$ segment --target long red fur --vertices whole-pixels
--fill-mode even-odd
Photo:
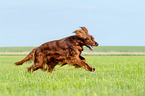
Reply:
[[[28,71],[34,71],[40,68],[45,71],[48,70],[50,72],[52,72],[55,66],[59,64],[62,66],[67,64],[75,66],[77,68],[83,67],[84,68],[87,70],[91,71],[95,71],[95,68],[93,68],[87,64],[85,58],[81,56],[81,54],[83,50],[83,46],[86,46],[90,48],[91,49],[90,45],[91,46],[98,46],[98,44],[99,43],[95,42],[94,37],[88,34],[88,30],[84,27],[81,27],[81,30],[77,30],[73,32],[77,35],[75,35],[64,38],[60,40],[57,40],[45,43],[38,47],[32,50],[24,59],[20,61],[15,63],[17,65],[21,65],[25,62],[30,60],[33,59],[33,66],[32,64],[29,68],[28,66]],[[47,63],[47,68],[45,68],[45,66]]]

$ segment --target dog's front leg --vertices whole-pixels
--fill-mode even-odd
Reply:
[[[86,61],[84,57],[80,55],[79,54],[79,58],[84,62]]]
[[[79,58],[84,62],[86,61],[85,58],[80,55],[79,54]],[[75,68],[80,68],[81,66],[77,64],[74,64]]]
[[[80,65],[87,70],[90,71],[94,72],[95,70],[96,69],[90,66],[85,62],[81,61]]]
[[[77,65],[82,67],[89,71],[93,71],[91,72],[95,71],[95,68],[94,68],[90,66],[85,62],[79,58],[80,59],[77,59],[73,60],[72,65],[78,64]]]

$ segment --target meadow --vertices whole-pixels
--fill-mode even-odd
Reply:
[[[72,66],[67,65],[63,67],[57,66],[51,75],[50,73],[39,70],[35,72],[31,73],[27,72],[26,68],[32,64],[26,63],[21,66],[15,66],[14,63],[15,62],[25,57],[25,55],[1,55],[0,58],[0,96],[65,96],[63,95],[70,96],[144,96],[145,92],[144,91],[145,87],[144,86],[144,76],[145,60],[145,56],[97,56],[85,55],[88,64],[96,68],[96,72],[89,72],[82,68],[78,69],[76,69]]]
[[[145,52],[145,46],[97,46],[99,47],[94,47],[94,50],[93,51],[96,52]],[[0,52],[26,52],[30,51],[34,48],[36,47],[0,47]],[[88,48],[84,47],[84,51],[92,51],[90,50]]]

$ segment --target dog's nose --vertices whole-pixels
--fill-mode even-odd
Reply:
[[[97,46],[100,44],[96,43],[96,47]]]

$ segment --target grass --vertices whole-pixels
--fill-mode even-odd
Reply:
[[[145,52],[145,46],[97,46],[99,47],[94,47],[94,50],[93,51],[96,52]],[[85,51],[90,51],[92,50],[90,50],[87,48],[85,48]]]
[[[26,52],[30,51],[34,48],[36,47],[0,47],[0,52]]]
[[[89,72],[84,69],[75,69],[75,68],[71,66],[67,66],[67,65],[63,67],[57,66],[53,72],[52,74],[39,70],[33,73],[27,73],[26,71],[26,67],[30,66],[32,64],[27,64],[27,63],[21,66],[15,66],[14,63],[15,62],[24,58],[24,54],[23,56],[16,56],[18,55],[12,56],[13,55],[9,56],[4,55],[6,56],[0,56],[0,96],[53,96],[51,95],[58,96],[65,96],[63,95],[70,96],[124,96],[144,96],[145,92],[144,91],[144,76],[145,60],[145,56],[85,56],[86,60],[87,59],[88,64],[96,68],[96,72]]]
[[[97,52],[145,52],[145,46],[100,46],[98,47],[94,47],[94,50],[92,51]],[[36,47],[0,47],[0,52],[19,52],[30,51],[34,48]],[[84,48],[85,50],[86,51],[90,51],[88,48]]]

